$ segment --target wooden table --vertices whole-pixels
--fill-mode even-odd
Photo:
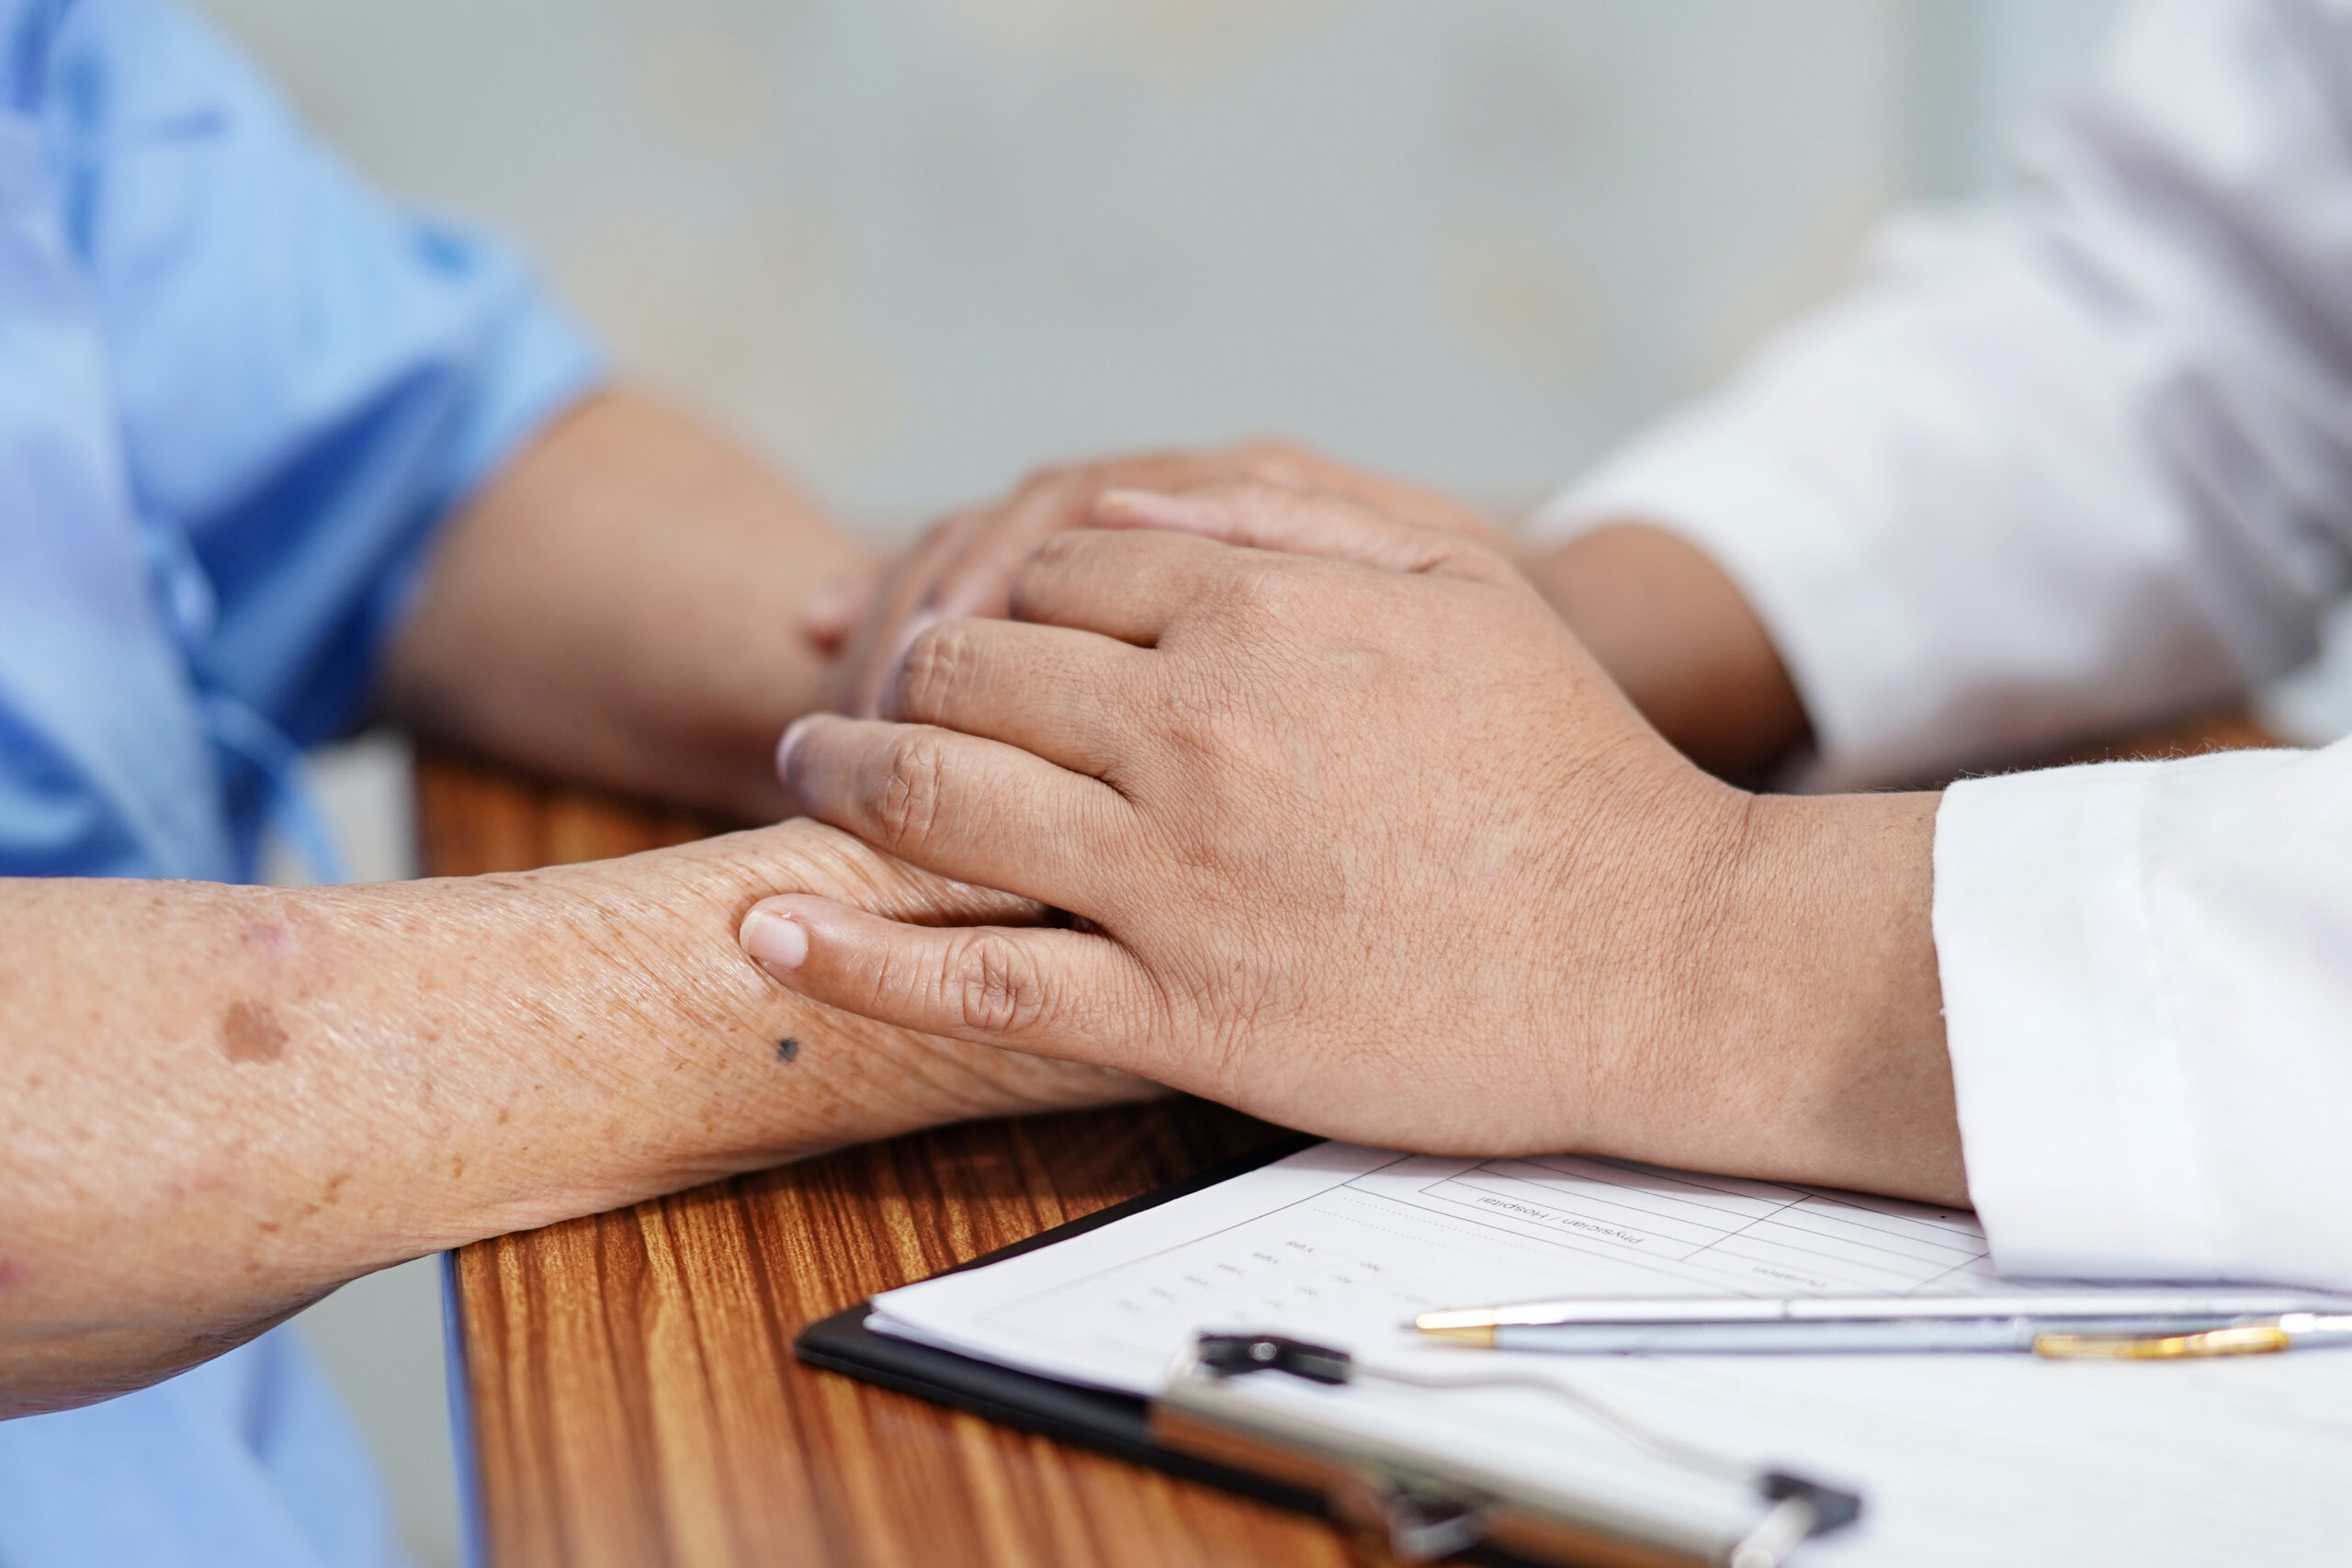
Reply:
[[[1203,1169],[1277,1138],[1276,1129],[1196,1101],[978,1124],[911,1136],[464,1248],[455,1267],[481,1539],[492,1568],[548,1564],[739,1565],[1111,1565],[1143,1568],[1338,1565],[1362,1560],[1331,1527],[797,1364],[789,1342],[799,1327],[841,1307]],[[420,766],[420,833],[430,874],[471,874],[629,853],[697,837],[705,824],[538,784],[451,758],[427,757]],[[2086,751],[2081,758],[2177,754],[2270,742],[2245,719],[2228,716]]]
[[[1114,1564],[1122,1568],[1349,1563],[1347,1543],[1324,1524],[797,1364],[789,1342],[800,1326],[843,1306],[1208,1168],[1282,1136],[1273,1127],[1189,1100],[1114,1111],[974,1124],[918,1134],[465,1248],[456,1258],[457,1293],[481,1540],[493,1568],[536,1565],[954,1565]],[[696,837],[704,824],[529,783],[449,758],[420,763],[420,831],[429,874],[468,874],[629,853]]]

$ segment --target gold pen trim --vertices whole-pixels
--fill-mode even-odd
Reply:
[[[2237,1326],[2183,1335],[2143,1337],[2045,1333],[2036,1337],[2033,1347],[2036,1355],[2052,1359],[2189,1359],[2284,1352],[2293,1347],[2292,1336],[2276,1325]]]
[[[1497,1327],[1491,1324],[1437,1325],[1417,1320],[1416,1326],[1422,1334],[1451,1342],[1482,1348],[1494,1348],[1497,1338]]]
[[[1456,1308],[1424,1312],[1416,1315],[1413,1320],[1415,1327],[1430,1332],[1464,1327],[1492,1327],[1503,1321],[1504,1314],[1497,1309],[1486,1308]]]

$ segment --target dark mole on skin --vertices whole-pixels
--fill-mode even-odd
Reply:
[[[220,1024],[220,1046],[225,1055],[233,1063],[272,1063],[283,1057],[289,1036],[268,1006],[242,998],[226,1009]]]
[[[790,1064],[796,1061],[800,1050],[799,1041],[793,1037],[786,1037],[779,1041],[776,1049],[776,1060],[786,1064]]]

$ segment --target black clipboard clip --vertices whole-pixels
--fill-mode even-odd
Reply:
[[[1539,1563],[1637,1562],[1680,1568],[1781,1568],[1804,1542],[1848,1528],[1862,1514],[1861,1495],[1780,1469],[1758,1469],[1652,1431],[1613,1407],[1552,1379],[1500,1372],[1449,1380],[1362,1363],[1345,1350],[1271,1333],[1204,1333],[1150,1409],[1152,1431],[1158,1441],[1200,1458],[1321,1492],[1336,1517],[1381,1539],[1396,1562],[1420,1564],[1483,1544]],[[1272,1407],[1235,1393],[1232,1380],[1266,1371],[1336,1387],[1368,1379],[1432,1388],[1524,1385],[1559,1395],[1652,1453],[1718,1480],[1736,1479],[1752,1488],[1764,1510],[1752,1526],[1734,1535],[1645,1513],[1564,1486],[1531,1484],[1433,1451],[1398,1446],[1317,1412]]]

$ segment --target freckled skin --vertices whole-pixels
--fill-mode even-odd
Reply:
[[[808,1007],[751,976],[729,939],[758,897],[803,890],[899,917],[965,924],[1009,918],[979,894],[917,879],[803,823],[662,854],[532,875],[297,894],[186,885],[0,882],[0,1202],[13,1254],[0,1267],[0,1416],[86,1402],[136,1387],[235,1347],[357,1273],[469,1240],[600,1210],[720,1175],[934,1121],[1136,1095],[1134,1081],[922,1038]],[[450,525],[421,604],[388,660],[382,702],[404,724],[541,772],[774,821],[786,807],[768,761],[784,723],[814,707],[869,710],[891,675],[905,611],[935,601],[956,614],[1003,614],[1010,580],[1046,532],[1078,526],[1108,483],[1172,490],[1243,476],[1370,501],[1396,517],[1478,532],[1458,507],[1274,449],[1211,464],[1099,467],[1027,487],[960,568],[925,545],[894,582],[822,633],[800,607],[810,588],[863,580],[864,555],[741,453],[628,394],[598,394],[553,425]],[[1803,739],[1805,717],[1760,622],[1704,556],[1663,531],[1629,525],[1588,536],[1532,568],[1554,604],[1667,738],[1714,770],[1757,773]],[[270,1006],[291,1047],[265,1073],[220,1049],[224,1011],[242,998]],[[821,1047],[782,1074],[771,1057],[787,1038]],[[1836,907],[1851,887],[1826,885],[1815,903]],[[453,1152],[467,1159],[463,1189],[445,1173]],[[811,653],[849,641],[838,666]]]
[[[222,1015],[220,1033],[222,1054],[233,1063],[271,1063],[284,1056],[289,1037],[270,1006],[243,998],[232,1003]]]
[[[1096,528],[1057,533],[1028,555],[1008,590],[1011,618],[933,620],[907,640],[876,721],[813,714],[787,733],[780,763],[800,809],[930,870],[1021,891],[1085,919],[1089,929],[945,931],[795,897],[762,905],[746,935],[793,990],[853,1014],[983,1043],[1127,1069],[1306,1132],[1382,1146],[1478,1156],[1565,1150],[1956,1202],[1967,1193],[1930,924],[1935,794],[1798,798],[1741,791],[1670,749],[1510,559],[1456,530],[1413,524],[1328,491],[1227,483],[1171,495],[1114,491],[1095,507]]]
[[[741,960],[734,931],[750,902],[778,886],[818,886],[918,908],[940,890],[799,829],[778,829],[704,847],[529,876],[289,893],[186,883],[0,880],[0,1230],[17,1270],[0,1295],[0,1416],[104,1397],[231,1348],[351,1276],[458,1242],[626,1202],[707,1178],[937,1120],[1091,1100],[1133,1089],[826,1019],[779,995]],[[864,572],[874,558],[766,466],[693,420],[625,389],[597,389],[552,419],[446,523],[417,600],[382,660],[375,701],[402,726],[540,773],[774,824],[785,814],[771,756],[785,724],[830,700],[834,660],[799,625],[810,592]],[[790,1074],[768,1059],[779,1037],[855,1030],[858,1051],[816,1051]],[[973,895],[952,894],[937,908],[973,910]]]
[[[605,1210],[718,1177],[941,1121],[1138,1098],[1136,1080],[830,1019],[775,987],[741,955],[735,934],[750,904],[779,886],[812,887],[927,919],[1028,919],[1028,905],[909,873],[829,829],[801,822],[629,859],[523,875],[295,892],[209,885],[0,879],[0,1202],[10,1247],[0,1265],[0,1417],[68,1406],[135,1388],[236,1346],[357,1274],[475,1239]],[[856,1049],[801,1052],[792,1072],[776,1072],[778,1043],[846,1035]]]

